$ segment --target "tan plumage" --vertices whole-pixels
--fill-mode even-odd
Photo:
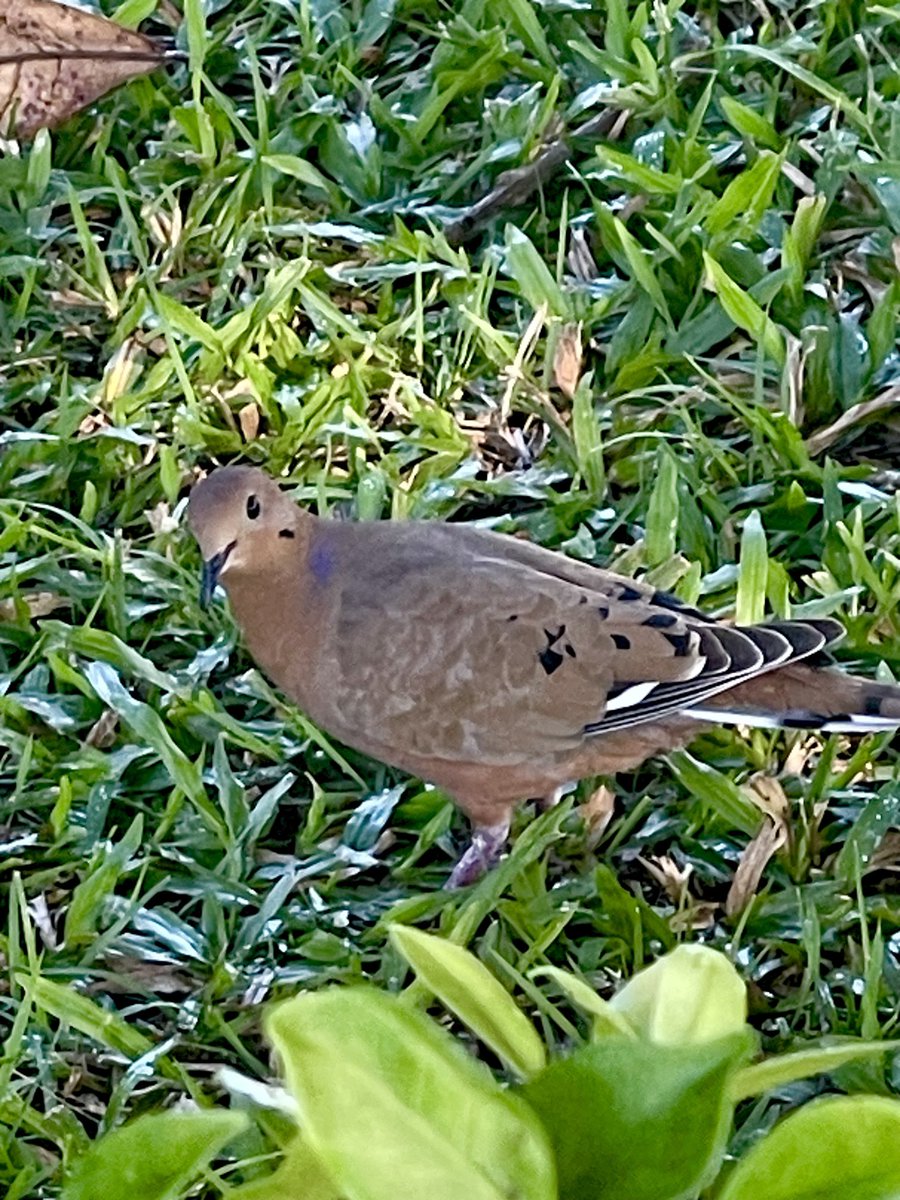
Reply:
[[[207,599],[220,577],[253,657],[278,686],[327,732],[370,755],[438,784],[452,795],[476,826],[472,845],[453,874],[456,884],[475,877],[504,844],[513,805],[523,798],[549,798],[560,785],[584,776],[627,769],[658,752],[689,741],[704,720],[863,731],[900,725],[900,689],[797,663],[836,640],[844,631],[836,620],[785,621],[741,629],[721,624],[651,587],[505,536],[442,523],[322,521],[299,509],[263,471],[230,466],[214,472],[191,493],[188,518],[204,558],[204,589]]]

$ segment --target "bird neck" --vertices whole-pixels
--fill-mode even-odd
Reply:
[[[318,635],[320,600],[318,596],[317,575],[329,569],[326,561],[317,562],[314,532],[317,521],[303,513],[305,519],[297,525],[295,538],[285,542],[283,552],[257,564],[252,572],[244,570],[225,580],[232,611],[242,631],[249,652],[266,674],[281,688],[297,699],[309,686],[306,670],[307,657],[302,648]]]

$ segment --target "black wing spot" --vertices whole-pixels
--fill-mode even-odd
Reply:
[[[598,614],[601,620],[607,619],[609,614],[609,609],[607,605],[600,605],[597,609]]]
[[[669,634],[667,633],[663,635],[670,643],[673,646],[676,657],[682,657],[687,655],[689,651],[691,639],[688,632],[679,634]]]
[[[509,616],[508,615],[507,621],[510,622],[514,622],[518,620],[518,614],[514,614]]]
[[[544,632],[548,640],[548,645],[553,646],[564,634],[566,629],[566,625],[560,625],[555,633],[545,628]]]
[[[287,528],[280,530],[278,536],[282,538],[291,539],[295,539],[295,534],[294,530]]]
[[[643,594],[638,590],[628,585],[622,585],[619,592],[619,598],[623,601],[628,602],[640,600]]]
[[[613,643],[618,650],[627,650],[631,648],[631,641],[627,636],[620,634],[613,634],[611,635]]]
[[[645,626],[659,628],[668,628],[677,623],[678,617],[673,614],[667,613],[658,613],[653,615],[641,623]]]
[[[562,664],[564,660],[562,655],[548,646],[538,653],[538,658],[545,672],[548,676],[553,674]]]
[[[784,729],[818,729],[829,721],[843,719],[839,716],[836,718],[810,712],[803,714],[798,713],[779,716],[778,722]]]
[[[573,659],[577,657],[575,649],[571,643],[565,643],[564,649],[566,654]]]
[[[882,709],[882,699],[876,695],[867,695],[864,700],[863,711],[865,716],[877,716],[881,715]]]
[[[686,604],[673,595],[663,591],[654,591],[649,600],[651,605],[672,610],[686,616],[692,617],[707,622],[711,621],[709,615],[696,608]]]
[[[579,604],[582,605],[586,604],[589,601],[586,595],[582,594],[579,599]]]
[[[651,604],[669,609],[680,610],[686,606],[676,597],[669,593],[661,591],[654,591],[650,599]]]

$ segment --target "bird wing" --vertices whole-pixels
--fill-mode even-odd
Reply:
[[[685,709],[752,676],[820,649],[842,629],[836,622],[783,622],[740,630],[711,621],[701,613],[652,588],[517,541],[450,526],[344,526],[328,551],[334,560],[332,616],[316,689],[330,710],[322,714],[350,740],[361,735],[388,757],[391,748],[433,757],[501,763],[568,752],[590,737],[643,724]]]

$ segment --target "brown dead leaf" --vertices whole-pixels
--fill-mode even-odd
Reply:
[[[98,411],[95,413],[89,413],[82,420],[78,427],[77,432],[81,435],[87,437],[92,435],[109,426],[110,421],[102,411]]]
[[[0,136],[31,138],[42,128],[55,126],[118,85],[158,67],[167,54],[157,42],[95,14],[48,0],[5,0],[0,7]]]
[[[810,455],[816,455],[822,452],[851,428],[864,422],[873,416],[897,406],[900,401],[900,385],[891,385],[872,399],[858,403],[847,410],[830,425],[821,429],[807,439],[807,448]]]
[[[179,527],[179,522],[172,514],[167,501],[161,500],[152,510],[145,510],[144,514],[147,518],[152,530],[155,535],[163,535],[175,532]]]
[[[689,895],[688,883],[693,870],[691,863],[681,867],[669,855],[652,856],[648,858],[638,855],[637,859],[651,875],[664,889],[669,898],[676,904],[682,904]]]
[[[110,709],[105,709],[101,715],[91,728],[85,739],[85,745],[92,746],[99,749],[108,749],[115,742],[118,723],[118,716],[116,712]]]
[[[613,817],[615,802],[615,794],[612,789],[601,783],[580,807],[580,812],[586,826],[587,832],[586,841],[589,849],[593,849],[598,843]]]
[[[889,830],[884,836],[867,863],[862,863],[864,873],[881,870],[900,871],[900,830]]]
[[[760,830],[749,843],[742,854],[726,899],[725,908],[727,916],[732,916],[742,911],[755,894],[766,866],[774,854],[787,840],[786,825],[767,816]]]
[[[258,435],[260,424],[260,412],[256,402],[250,402],[241,408],[238,414],[238,418],[242,435],[246,442],[254,441]]]
[[[108,361],[104,370],[100,401],[101,405],[107,410],[116,400],[128,392],[140,374],[140,364],[141,346],[134,337],[128,337]]]
[[[591,250],[588,236],[584,229],[579,227],[573,230],[570,237],[570,244],[567,256],[567,263],[572,274],[575,278],[584,282],[594,281],[600,273]]]
[[[87,994],[176,995],[196,991],[201,983],[199,978],[186,970],[164,963],[150,962],[113,952],[105,958],[110,970],[104,977],[88,985],[86,989]]]
[[[574,396],[580,378],[582,365],[582,348],[581,325],[576,323],[567,323],[560,331],[555,349],[553,369],[556,384],[566,397],[571,400]]]
[[[719,907],[717,902],[693,900],[690,905],[672,914],[669,920],[669,925],[672,931],[676,933],[685,932],[689,933],[713,928],[716,922],[716,913]]]
[[[790,813],[790,802],[780,781],[773,776],[759,771],[747,783],[746,792],[755,805],[775,822],[787,825]]]
[[[513,361],[504,371],[505,387],[500,406],[501,423],[508,423],[514,396],[518,386],[525,381],[524,367],[534,350],[547,319],[548,305],[542,304],[534,313],[520,341]]]
[[[0,621],[14,621],[17,617],[17,613],[23,604],[29,618],[33,619],[46,616],[60,608],[69,606],[69,600],[55,593],[45,592],[29,593],[15,599],[11,598],[0,601]]]
[[[57,950],[58,944],[52,916],[44,893],[39,893],[28,903],[28,910],[34,925],[47,949],[52,952]]]

